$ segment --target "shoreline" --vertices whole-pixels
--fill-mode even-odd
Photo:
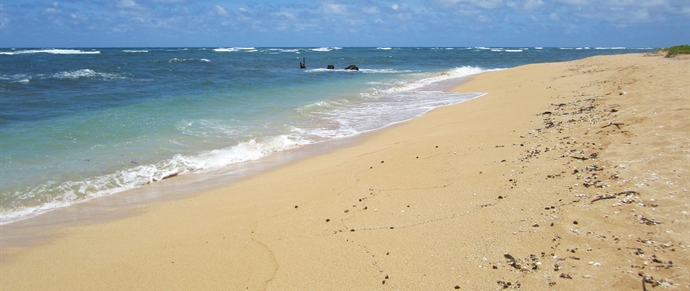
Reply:
[[[419,117],[420,116],[407,116],[406,119],[391,122],[375,129],[362,130],[353,135],[342,137],[335,137],[322,141],[310,141],[292,148],[288,147],[277,149],[255,160],[251,159],[204,169],[178,170],[162,175],[154,175],[148,180],[143,180],[137,184],[119,183],[112,182],[122,187],[108,188],[87,194],[81,193],[86,198],[68,199],[53,197],[57,202],[23,208],[20,206],[13,212],[9,210],[0,222],[0,226],[14,224],[21,221],[32,220],[54,211],[67,212],[67,217],[54,216],[45,224],[53,224],[52,220],[87,220],[68,213],[75,211],[68,209],[76,205],[105,204],[100,202],[104,200],[114,201],[114,204],[123,204],[120,200],[135,200],[139,203],[152,203],[170,200],[188,195],[179,193],[167,197],[160,195],[152,194],[162,190],[169,191],[170,185],[162,185],[174,178],[177,185],[184,185],[184,193],[198,193],[210,191],[215,188],[221,187],[231,181],[235,181],[268,170],[283,166],[293,161],[351,145],[368,135],[373,133]],[[434,91],[439,91],[447,93],[454,86],[466,82],[468,76],[454,77],[437,82],[427,87]],[[89,185],[92,180],[121,173],[126,170],[119,170],[108,174],[87,178],[75,181]],[[168,158],[155,163],[145,164],[154,166],[173,158]],[[30,192],[23,196],[32,197],[41,195]],[[223,150],[236,147],[246,142],[240,142],[239,145],[217,150]],[[198,157],[204,153],[191,154],[191,157]],[[115,192],[103,194],[109,190],[115,190]],[[136,168],[125,169],[137,172]],[[174,188],[172,192],[181,192]],[[152,200],[147,196],[156,196]],[[98,216],[98,209],[93,213]],[[455,100],[456,104],[464,102]],[[141,200],[136,196],[144,196]],[[34,225],[40,226],[41,222]],[[95,220],[103,220],[101,217]],[[155,185],[160,187],[150,187]],[[126,196],[121,198],[116,196]],[[152,190],[148,188],[157,188]]]
[[[137,207],[192,197],[199,194],[216,190],[250,177],[288,165],[297,161],[356,145],[383,130],[389,129],[417,118],[396,122],[381,128],[360,133],[354,136],[334,139],[276,152],[263,158],[229,165],[223,168],[205,172],[194,172],[183,175],[175,175],[121,192],[95,198],[42,212],[36,215],[24,218],[0,225],[4,233],[0,238],[0,244],[4,247],[39,245],[55,237],[58,230],[63,227],[101,223],[126,217],[137,214],[133,209]],[[446,92],[471,80],[472,75],[442,81],[435,85],[436,89]],[[458,105],[468,100],[458,103],[439,107]]]
[[[635,54],[594,57],[570,62],[529,65],[481,74],[454,90],[489,93],[485,96],[434,110],[421,117],[375,132],[354,145],[310,157],[189,198],[133,207],[138,214],[103,223],[67,226],[46,244],[33,247],[2,248],[2,289],[104,289],[135,289],[144,285],[154,289],[338,289],[426,289],[431,290],[525,288],[530,290],[639,289],[641,284],[669,285],[679,289],[688,288],[687,231],[689,224],[688,112],[690,84],[674,77],[688,73],[688,60],[674,60]]]

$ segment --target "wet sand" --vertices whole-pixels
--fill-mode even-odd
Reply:
[[[433,111],[424,116],[375,133],[356,145],[305,159],[190,198],[137,206],[132,215],[98,223],[66,226],[45,243],[21,247],[2,247],[0,290],[73,290],[136,289],[159,290],[268,290],[488,290],[505,289],[546,290],[641,290],[690,288],[688,245],[690,234],[690,60],[633,54],[595,57],[570,62],[530,65],[482,74],[454,89],[461,92],[487,92],[483,97]]]

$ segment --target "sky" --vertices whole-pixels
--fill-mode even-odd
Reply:
[[[320,47],[327,46],[348,47],[407,46],[446,47],[486,46],[491,47],[620,47],[664,47],[690,43],[690,1],[686,0],[279,0],[1,0],[0,5],[0,47],[60,48],[65,47]]]

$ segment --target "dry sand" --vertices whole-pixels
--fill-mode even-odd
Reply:
[[[529,65],[480,75],[454,90],[489,94],[462,104],[438,109],[424,116],[377,133],[357,145],[307,159],[191,198],[138,207],[138,215],[89,225],[63,227],[56,238],[37,246],[2,248],[0,270],[0,290],[488,290],[507,289],[540,290],[690,290],[690,213],[690,61],[643,55],[598,56],[565,63]]]

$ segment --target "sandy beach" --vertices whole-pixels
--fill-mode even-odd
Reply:
[[[136,214],[103,222],[63,226],[44,243],[1,248],[0,290],[504,290],[690,290],[690,60],[634,54],[594,57],[563,63],[535,64],[481,74],[453,90],[460,92],[484,92],[488,94],[463,103],[438,109],[419,118],[373,133],[353,146],[314,156],[190,198],[136,206]]]

